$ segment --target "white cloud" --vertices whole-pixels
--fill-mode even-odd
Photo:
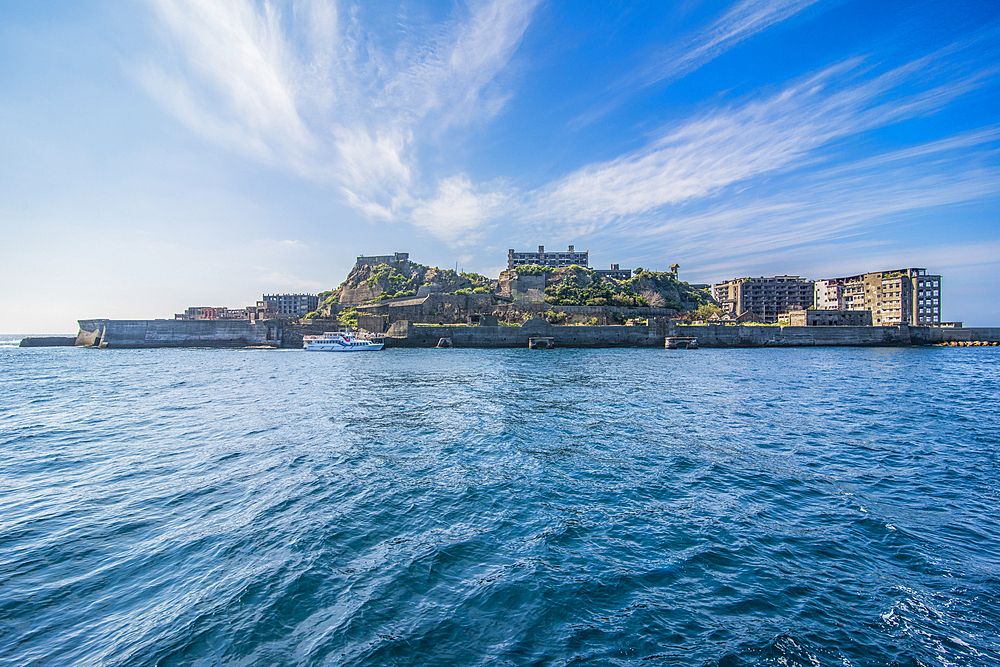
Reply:
[[[863,61],[857,59],[831,67],[795,83],[764,99],[747,101],[743,105],[706,110],[686,122],[663,129],[662,134],[643,148],[610,161],[588,165],[530,195],[526,213],[530,221],[546,220],[579,233],[594,233],[607,227],[638,226],[656,211],[717,195],[727,188],[746,187],[775,174],[815,164],[822,159],[821,151],[836,141],[909,118],[934,112],[983,81],[983,71],[938,85],[918,78],[926,74],[912,63],[868,80],[857,81]],[[905,86],[923,85],[923,89],[904,94],[899,91]]]
[[[786,175],[763,187],[730,191],[724,199],[714,198],[633,219],[607,236],[628,237],[637,248],[668,248],[673,257],[684,257],[683,264],[699,266],[702,275],[731,277],[760,271],[762,266],[808,266],[813,276],[847,274],[891,264],[915,263],[941,266],[948,261],[935,247],[902,258],[899,251],[911,241],[899,226],[893,234],[878,229],[907,220],[914,212],[947,209],[970,202],[982,201],[996,196],[995,183],[1000,182],[1000,128],[990,127],[874,157],[819,169]],[[967,255],[966,262],[982,260],[982,252]]]
[[[502,213],[507,203],[507,198],[502,194],[492,191],[476,191],[466,175],[459,175],[439,181],[437,193],[432,199],[420,203],[413,211],[412,218],[416,225],[455,245],[466,245],[477,237],[476,233],[494,217]]]
[[[500,219],[519,217],[523,225],[568,237],[629,233],[640,237],[669,232],[717,248],[713,235],[731,231],[753,217],[758,246],[793,243],[794,235],[781,237],[778,222],[814,217],[814,228],[849,230],[859,225],[856,210],[878,215],[988,196],[983,184],[995,175],[992,162],[976,171],[958,160],[950,168],[888,168],[885,174],[864,176],[862,163],[826,170],[827,184],[800,179],[782,197],[766,194],[767,181],[822,167],[842,140],[936,110],[983,83],[994,71],[968,64],[964,75],[950,77],[961,44],[879,74],[862,58],[852,59],[795,82],[778,91],[725,106],[706,107],[687,121],[661,128],[645,146],[610,160],[586,165],[549,184],[526,192],[501,192],[496,185],[475,184],[467,175],[426,173],[427,155],[448,145],[444,134],[490,119],[502,110],[509,93],[496,82],[518,47],[539,0],[485,0],[453,8],[452,17],[439,24],[401,24],[398,44],[365,30],[358,5],[343,10],[327,0],[288,0],[281,4],[243,0],[148,0],[166,33],[165,51],[136,70],[149,91],[189,127],[214,141],[340,189],[347,203],[375,221],[407,221],[455,246],[472,241]],[[624,81],[639,86],[679,78],[759,32],[802,12],[817,0],[740,1],[706,29],[672,47],[668,55]],[[910,157],[921,165],[945,149],[928,144],[911,149]],[[847,191],[855,198],[849,207],[838,196]],[[887,189],[881,193],[871,187],[878,177]],[[805,221],[790,227],[809,236]]]
[[[620,104],[624,98],[642,89],[658,83],[668,83],[682,78],[759,33],[798,14],[819,1],[817,0],[743,0],[705,28],[682,39],[659,51],[641,67],[625,75],[608,90],[609,100],[573,119],[569,124],[571,128],[578,129],[598,119]]]
[[[315,180],[339,187],[348,203],[372,219],[405,220],[416,206],[423,212],[444,206],[440,197],[448,195],[451,181],[445,180],[435,201],[421,204],[421,193],[428,189],[421,180],[416,154],[439,141],[445,132],[496,116],[508,97],[495,81],[519,45],[538,0],[486,0],[472,3],[465,16],[455,16],[439,25],[405,25],[402,43],[389,48],[359,23],[359,6],[342,13],[333,1],[298,0],[256,3],[251,0],[148,0],[163,30],[165,50],[134,69],[149,93],[192,130],[213,141],[263,161],[279,164]],[[431,230],[453,230],[455,222],[422,226]]]
[[[300,161],[300,155],[313,147],[314,141],[298,112],[295,79],[298,64],[285,40],[277,11],[267,3],[259,11],[249,2],[213,2],[209,0],[149,0],[163,26],[174,36],[175,56],[173,68],[150,61],[138,68],[138,75],[152,95],[192,129],[221,143],[267,161]]]
[[[706,64],[744,41],[765,30],[796,15],[819,1],[817,0],[743,0],[735,5],[706,29],[690,37],[660,54],[642,70],[626,79],[628,87],[651,85],[658,82],[676,80]]]

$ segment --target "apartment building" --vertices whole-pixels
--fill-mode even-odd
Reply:
[[[576,252],[573,245],[569,245],[566,252],[546,252],[544,246],[538,245],[538,252],[517,252],[513,249],[508,250],[508,270],[521,265],[537,265],[557,268],[565,266],[576,265],[589,268],[589,251]]]
[[[750,312],[765,323],[776,323],[780,315],[796,310],[804,310],[813,306],[814,296],[814,283],[798,276],[783,275],[774,277],[740,278],[713,285],[713,296],[726,313],[738,316]]]
[[[611,269],[595,269],[594,272],[598,275],[604,277],[611,278],[615,280],[629,280],[632,275],[631,269],[621,269],[619,264],[611,264]]]
[[[262,300],[271,304],[271,308],[279,315],[289,315],[300,316],[316,310],[319,305],[319,299],[318,295],[308,294],[276,294],[268,295],[264,294]]]
[[[175,314],[174,319],[177,320],[246,320],[250,318],[246,309],[231,309],[221,306],[219,307],[188,307],[183,314]]]
[[[408,253],[402,253],[398,252],[391,255],[369,256],[358,256],[356,259],[356,267],[367,266],[375,266],[384,264],[409,263],[409,257]]]
[[[866,310],[823,309],[793,310],[787,316],[790,326],[871,326],[873,322],[871,312]]]
[[[887,326],[903,324],[926,326],[939,326],[941,322],[941,275],[928,275],[925,268],[907,268],[866,273],[852,276],[816,281],[815,286],[816,308],[836,310],[867,310],[872,312],[872,323],[876,326]]]

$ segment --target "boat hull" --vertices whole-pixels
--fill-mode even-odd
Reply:
[[[380,343],[371,343],[364,345],[350,345],[333,343],[335,344],[312,344],[303,348],[307,351],[332,352],[349,352],[376,351],[383,349],[384,344]]]

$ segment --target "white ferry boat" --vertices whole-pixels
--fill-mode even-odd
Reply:
[[[341,352],[364,351],[377,351],[383,348],[384,343],[376,342],[366,339],[357,339],[349,330],[345,329],[337,332],[326,332],[320,335],[308,335],[303,337],[303,348],[307,351],[320,351]]]

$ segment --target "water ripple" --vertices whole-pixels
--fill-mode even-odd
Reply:
[[[662,350],[392,350],[370,355],[311,355],[286,351],[8,349],[0,347],[0,664],[315,665],[976,665],[1000,663],[1000,454],[1000,419],[991,407],[1000,391],[999,349],[717,350],[665,355]]]

